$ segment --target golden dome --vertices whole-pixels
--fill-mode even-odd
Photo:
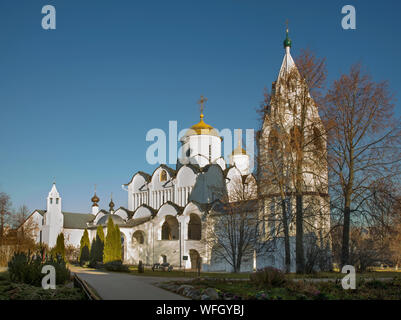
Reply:
[[[101,201],[100,200],[97,196],[96,193],[96,191],[94,195],[91,199],[91,200],[93,203],[92,207],[93,206],[98,206],[97,202]]]
[[[241,146],[237,146],[233,151],[231,154],[234,155],[247,155],[246,150],[244,150]]]
[[[109,205],[109,210],[112,211],[114,210],[114,207],[115,205],[112,199],[112,195],[111,194],[111,199]]]
[[[243,147],[242,149],[242,143],[241,134],[238,134],[237,147],[232,151],[231,155],[247,155],[246,151]]]
[[[98,202],[101,200],[97,197],[96,192],[95,194],[91,199],[92,202]]]
[[[218,133],[216,129],[215,129],[211,126],[207,124],[203,121],[204,116],[203,113],[203,105],[207,100],[208,99],[202,96],[204,95],[201,95],[200,99],[198,102],[200,105],[200,110],[201,112],[200,117],[200,121],[196,124],[191,127],[185,134],[184,136],[201,135],[209,135],[218,137],[222,139]]]
[[[200,116],[200,120],[198,123],[194,125],[186,132],[185,136],[198,135],[209,135],[213,136],[220,137],[216,129],[215,129],[211,126],[210,125],[205,123],[203,120],[204,115],[202,113]]]

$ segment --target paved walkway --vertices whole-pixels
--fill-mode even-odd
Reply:
[[[76,273],[79,277],[87,282],[91,287],[95,289],[102,299],[107,300],[187,300],[186,298],[181,296],[157,287],[154,284],[158,282],[170,281],[174,281],[174,278],[163,278],[157,277],[137,276],[130,274],[102,271],[94,269],[83,268],[75,266],[70,266],[71,272]]]

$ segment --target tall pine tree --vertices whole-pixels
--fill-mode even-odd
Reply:
[[[97,229],[97,237],[98,235],[100,239],[103,243],[105,242],[105,238],[103,228],[102,226],[98,226]]]
[[[91,249],[90,252],[90,261],[93,266],[95,266],[97,262],[103,262],[104,241],[104,236],[103,227],[98,225],[97,230],[96,237],[92,243]]]
[[[60,255],[64,261],[66,259],[65,256],[65,248],[64,237],[63,233],[60,233],[57,238],[56,243],[56,247],[55,247],[53,252],[54,252],[55,257],[57,257],[57,255]]]
[[[108,220],[107,227],[107,233],[104,245],[103,262],[106,263],[110,262],[115,261],[115,227],[112,219],[110,215]]]
[[[80,242],[80,264],[84,264],[85,262],[89,261],[90,257],[90,242],[88,232],[86,228]]]

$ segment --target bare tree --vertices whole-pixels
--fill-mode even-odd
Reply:
[[[351,69],[349,74],[342,75],[339,80],[334,82],[326,97],[325,119],[331,126],[329,132],[329,158],[331,186],[333,196],[332,203],[343,222],[341,264],[346,266],[350,261],[350,228],[353,217],[359,218],[367,199],[371,197],[371,186],[380,178],[390,178],[399,173],[399,167],[401,159],[399,120],[393,117],[393,110],[392,97],[389,92],[387,82],[374,83],[368,74],[362,70],[360,65],[354,65]]]
[[[216,202],[207,217],[205,235],[202,239],[214,259],[227,262],[232,268],[233,272],[239,272],[244,261],[252,259],[255,254],[260,255],[270,250],[272,244],[266,238],[263,228],[261,228],[262,221],[260,221],[258,211],[258,202],[256,198],[256,183],[245,183],[241,180],[235,180],[235,185],[231,187],[230,197],[223,197],[221,201]]]
[[[0,196],[0,246],[3,242],[3,241],[5,234],[5,224],[9,215],[10,215],[11,211],[11,200],[9,195],[1,191]]]
[[[318,59],[311,51],[303,50],[297,59],[295,64],[281,71],[277,82],[273,83],[271,94],[266,93],[262,112],[263,116],[263,123],[259,139],[260,163],[258,178],[263,187],[260,191],[261,197],[266,196],[271,199],[278,198],[281,208],[281,216],[284,236],[286,269],[290,269],[290,259],[289,228],[292,218],[288,213],[292,203],[292,198],[295,198],[296,252],[296,271],[303,274],[305,267],[304,240],[304,228],[305,223],[313,227],[318,211],[323,215],[323,211],[317,206],[312,203],[314,198],[324,197],[328,200],[327,187],[326,133],[318,112],[318,106],[313,98],[320,101],[321,93],[326,76],[325,59]],[[323,219],[329,219],[329,210],[324,210],[326,217],[319,217]]]
[[[261,109],[263,117],[263,127],[271,128],[268,139],[264,139],[259,135],[258,142],[263,145],[258,147],[258,151],[262,150],[262,154],[259,151],[257,163],[263,163],[263,166],[258,166],[258,177],[259,185],[264,187],[260,189],[259,197],[262,198],[262,206],[264,206],[264,196],[267,195],[271,199],[273,207],[275,204],[274,199],[278,198],[281,209],[281,216],[273,222],[271,217],[266,219],[273,223],[277,221],[282,222],[280,232],[282,229],[284,241],[285,269],[287,273],[291,271],[291,261],[289,224],[291,223],[291,217],[289,214],[288,191],[290,188],[290,179],[288,175],[289,171],[288,162],[284,162],[284,156],[286,149],[286,140],[287,136],[283,133],[283,124],[270,116],[270,112],[271,108],[270,104],[272,99],[271,94],[265,89],[265,98]],[[268,145],[267,149],[263,144]]]
[[[12,212],[11,217],[10,217],[12,222],[13,228],[18,229],[16,228],[23,227],[23,224],[29,216],[30,213],[28,207],[25,205],[21,205],[16,211]]]
[[[399,197],[396,205],[394,209],[396,214],[396,218],[394,220],[392,228],[391,236],[391,240],[389,243],[389,247],[391,256],[391,260],[392,262],[396,267],[398,270],[398,266],[401,265],[401,197]]]
[[[34,237],[36,236],[39,231],[39,227],[37,223],[33,219],[29,219],[29,215],[30,213],[28,207],[25,205],[21,205],[12,215],[12,219],[14,228],[16,232],[16,236],[17,244],[22,245],[29,244],[34,241]]]

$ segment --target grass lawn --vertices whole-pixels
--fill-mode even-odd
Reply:
[[[22,283],[15,283],[10,280],[7,272],[0,272],[0,300],[86,300],[86,297],[82,290],[78,288],[72,288],[70,287],[57,285],[55,290],[45,290],[40,287],[37,287]]]
[[[319,279],[317,278],[324,279],[341,279],[346,275],[340,272],[317,272],[319,273],[301,275],[294,273],[288,274],[285,276],[289,279]],[[370,279],[388,278],[401,277],[401,272],[399,271],[374,270],[376,271],[372,271],[360,273],[356,272],[357,279],[363,278]]]

